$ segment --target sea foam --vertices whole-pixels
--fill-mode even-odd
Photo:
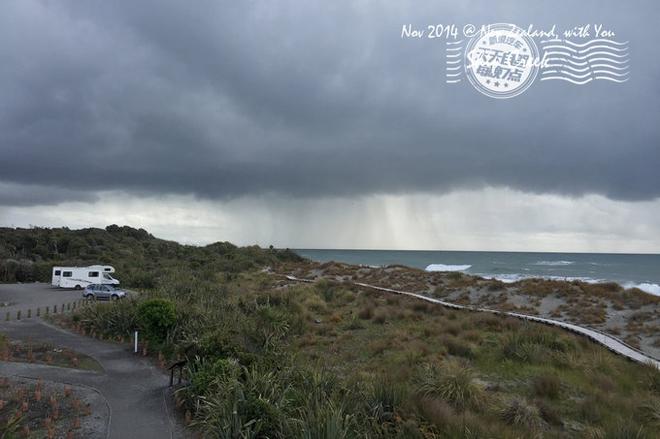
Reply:
[[[543,261],[538,261],[531,265],[546,266],[562,266],[571,265],[575,263],[573,261],[559,260],[549,260],[551,261],[541,260]]]
[[[470,268],[472,265],[455,265],[435,264],[429,264],[425,270],[431,272],[446,271],[444,272],[451,271],[464,271]]]
[[[498,280],[504,283],[513,283],[527,279],[541,279],[565,281],[581,281],[586,283],[593,284],[608,282],[606,279],[596,279],[588,277],[562,276],[541,276],[517,274],[496,274],[498,275],[476,273],[474,274],[486,279],[493,279]],[[618,282],[624,289],[636,288],[649,294],[660,296],[660,285],[654,283],[644,282],[640,283],[630,282]]]
[[[524,280],[531,279],[541,279],[563,281],[571,282],[572,281],[580,281],[593,284],[598,283],[607,282],[603,279],[596,279],[588,277],[568,276],[556,276],[540,275],[518,274],[513,273],[503,274],[495,274],[497,275],[490,274],[476,273],[476,275],[485,279],[491,279],[498,280],[504,283],[513,283]]]

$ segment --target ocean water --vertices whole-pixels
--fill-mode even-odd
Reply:
[[[460,271],[488,278],[494,278],[506,282],[513,282],[524,278],[539,277],[550,279],[581,280],[588,282],[599,282],[614,281],[625,287],[637,287],[651,294],[660,295],[660,254],[628,254],[505,252],[445,251],[322,250],[316,249],[296,249],[299,255],[319,262],[334,261],[375,266],[398,264],[429,270],[446,271]]]

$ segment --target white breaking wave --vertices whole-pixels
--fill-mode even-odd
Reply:
[[[448,271],[463,271],[469,269],[472,265],[455,265],[435,264],[430,264],[424,269],[429,272]]]
[[[606,280],[587,277],[563,276],[551,276],[533,275],[509,273],[510,274],[499,274],[495,275],[491,274],[476,274],[476,275],[485,279],[491,279],[498,280],[504,283],[514,283],[522,280],[531,279],[541,279],[563,281],[571,282],[572,281],[580,281],[593,284],[596,283],[606,282]]]
[[[541,260],[543,261],[538,261],[533,264],[534,265],[547,266],[560,266],[571,265],[575,263],[572,261],[559,260],[555,261],[549,261]]]
[[[604,279],[596,279],[588,277],[556,276],[550,276],[528,275],[511,273],[509,274],[499,274],[495,275],[489,274],[477,274],[476,275],[485,279],[491,279],[498,280],[504,283],[513,283],[527,279],[542,279],[564,281],[580,281],[591,284],[610,282]],[[648,282],[637,283],[633,282],[618,282],[624,289],[636,288],[649,294],[660,296],[660,285]]]
[[[647,293],[654,295],[660,296],[660,285],[657,284],[644,282],[645,283],[637,283],[629,282],[622,285],[625,288],[637,288]]]

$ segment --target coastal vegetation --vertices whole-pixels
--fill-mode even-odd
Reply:
[[[501,316],[447,309],[407,297],[388,294],[354,285],[354,280],[437,295],[481,301],[489,293],[493,304],[510,303],[499,298],[509,287],[459,274],[423,273],[403,267],[374,269],[337,264],[318,264],[302,260],[291,252],[253,247],[239,248],[226,243],[195,247],[162,241],[134,229],[112,227],[107,230],[68,231],[57,229],[57,236],[96,241],[95,257],[85,250],[41,254],[38,259],[14,234],[9,240],[1,233],[5,254],[34,267],[62,260],[114,264],[119,278],[138,292],[127,300],[84,307],[61,323],[112,341],[129,338],[135,327],[147,335],[145,351],[167,363],[185,359],[185,382],[176,392],[177,405],[192,428],[206,437],[335,438],[382,437],[405,438],[517,438],[524,437],[655,438],[660,425],[660,372],[652,367],[630,362],[583,338],[553,328]],[[625,290],[630,297],[621,300],[624,309],[639,302],[635,312],[657,306],[657,302]],[[52,239],[47,229],[37,229],[37,244]],[[604,287],[598,294],[618,298],[613,287]],[[314,279],[311,283],[294,282],[285,275]],[[562,286],[547,295],[560,294]]]
[[[85,266],[101,262],[114,266],[121,275],[122,284],[130,287],[153,288],[159,283],[159,278],[173,271],[194,271],[198,276],[217,272],[234,273],[260,268],[279,260],[300,260],[296,254],[287,250],[262,250],[256,246],[239,247],[227,242],[218,242],[203,247],[191,246],[156,238],[144,230],[123,226],[111,225],[103,229],[92,228],[76,230],[66,228],[32,228],[26,229],[0,228],[0,282],[51,282],[52,266]]]
[[[193,427],[210,437],[519,437],[530,434],[541,437],[653,437],[657,424],[660,372],[620,358],[600,346],[560,330],[497,316],[444,309],[406,297],[389,296],[348,284],[324,281],[314,284],[293,284],[270,273],[247,272],[228,279],[220,273],[216,280],[174,278],[169,285],[121,303],[86,308],[77,316],[77,324],[108,339],[120,334],[126,338],[140,317],[142,304],[155,300],[174,303],[177,317],[159,339],[148,339],[149,352],[172,360],[186,359],[188,384],[177,391],[178,403]],[[614,436],[622,431],[634,432],[634,436]],[[191,290],[183,287],[193,281]]]

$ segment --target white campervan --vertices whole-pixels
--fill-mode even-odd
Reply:
[[[118,285],[120,280],[114,279],[111,275],[116,270],[111,266],[93,265],[86,267],[53,267],[51,284],[56,287],[81,289],[91,284],[103,284]]]

